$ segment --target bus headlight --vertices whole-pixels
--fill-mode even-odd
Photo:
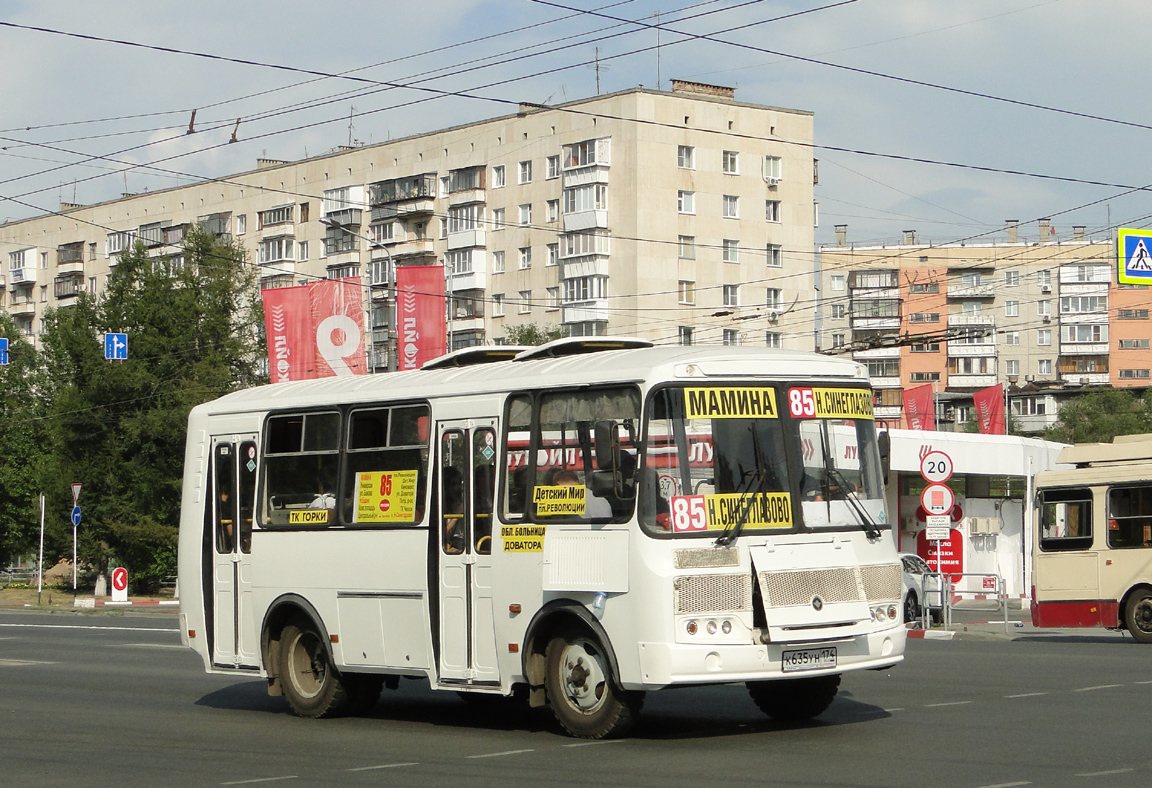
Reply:
[[[715,620],[709,620],[706,625],[706,630],[709,635],[715,635],[717,631],[717,625]]]
[[[689,620],[686,625],[686,630],[689,635],[693,635],[697,634],[698,630],[698,623],[694,620]]]
[[[732,625],[731,621],[726,619],[723,622],[721,626],[721,631],[726,635],[730,634],[732,630]]]

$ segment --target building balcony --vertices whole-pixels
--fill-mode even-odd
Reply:
[[[878,420],[893,420],[900,419],[903,414],[903,410],[902,406],[874,406],[874,418]]]
[[[295,236],[295,225],[291,223],[282,223],[278,224],[266,226],[260,231],[260,238],[266,239]]]
[[[949,374],[947,378],[947,386],[950,388],[984,388],[998,384],[998,379],[996,374]]]
[[[485,230],[481,229],[473,229],[455,232],[449,232],[447,238],[447,249],[452,250],[485,246]]]
[[[563,214],[562,220],[563,232],[569,232],[608,227],[608,209],[596,209]]]
[[[1109,285],[1107,282],[1099,283],[1062,283],[1060,285],[1060,296],[1093,295],[1106,295],[1109,289]]]
[[[901,349],[898,345],[891,347],[884,347],[855,351],[852,355],[854,360],[864,361],[882,359],[899,359],[901,355]]]
[[[1059,372],[1059,379],[1064,382],[1069,384],[1088,385],[1106,385],[1111,382],[1110,375],[1107,371],[1103,372]]]
[[[399,219],[411,219],[429,217],[434,213],[434,200],[432,196],[424,196],[382,205],[373,206],[371,213],[372,222]]]
[[[1088,355],[1097,356],[1102,355],[1107,356],[1110,351],[1110,347],[1108,343],[1079,343],[1061,342],[1059,346],[1059,351],[1061,356],[1083,356]]]
[[[564,188],[592,183],[602,183],[607,184],[609,180],[609,165],[603,164],[593,164],[564,170],[562,174]]]
[[[0,271],[0,289],[4,289],[6,286],[6,277],[4,273]]]
[[[454,206],[478,203],[482,203],[486,201],[486,190],[482,188],[466,189],[451,193],[448,198],[450,206]]]
[[[865,285],[857,285],[855,286],[850,286],[851,298],[854,300],[874,300],[897,301],[901,300],[899,289],[894,287],[872,287]]]
[[[458,334],[469,331],[483,331],[485,327],[483,316],[465,316],[461,317],[454,317],[450,323],[453,334]]]
[[[286,274],[291,275],[295,273],[295,261],[291,260],[280,260],[278,261],[271,261],[260,264],[261,276],[274,276],[280,274]],[[331,257],[328,264],[332,264]]]
[[[486,272],[482,270],[475,270],[470,272],[452,274],[449,278],[449,287],[451,291],[456,292],[467,290],[484,290],[486,287]]]
[[[58,299],[72,298],[85,291],[85,281],[83,276],[69,275],[57,277],[54,282],[54,297]]]
[[[997,355],[997,346],[989,343],[985,344],[970,344],[960,341],[949,341],[946,354],[950,357],[993,357]]]
[[[560,258],[560,278],[567,279],[588,276],[608,276],[610,259],[606,256],[600,255],[587,255],[582,257]]]
[[[26,266],[26,267],[7,270],[11,286],[33,284],[36,282],[36,268]]]
[[[562,305],[562,323],[576,323],[596,321],[608,321],[611,316],[608,299],[601,299],[582,302],[567,303]]]
[[[872,377],[869,379],[871,384],[874,389],[897,389],[901,387],[901,378],[898,376],[886,377]]]
[[[13,304],[9,309],[9,314],[15,316],[30,315],[34,315],[36,311],[36,307],[34,302],[29,301]]]
[[[901,318],[898,316],[874,317],[853,317],[849,318],[851,327],[854,331],[867,330],[899,330],[901,323]]]
[[[395,244],[388,247],[393,258],[402,258],[432,256],[435,254],[434,245],[434,241],[430,239],[418,239],[406,240]]]
[[[991,315],[979,315],[958,314],[954,315],[948,315],[948,319],[947,323],[949,327],[960,326],[983,326],[994,327],[995,323],[995,318]]]
[[[81,261],[75,261],[77,262],[61,263],[57,265],[57,274],[82,274],[84,271],[84,263]]]
[[[972,285],[957,285],[949,284],[947,288],[947,298],[954,299],[995,298],[996,294],[996,286],[991,283],[986,284]]]

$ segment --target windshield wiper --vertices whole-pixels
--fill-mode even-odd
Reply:
[[[831,485],[834,481],[843,493],[845,500],[856,515],[862,528],[869,539],[880,538],[880,531],[878,526],[872,519],[857,497],[854,486],[848,481],[834,464],[834,460],[829,450],[829,444],[827,434],[828,426],[826,422],[820,425],[821,445],[823,453],[825,471],[824,486],[829,515],[831,521]]]
[[[736,520],[722,532],[715,542],[715,546],[728,546],[738,537],[748,520],[755,500],[754,495],[757,495],[763,491],[763,481],[766,477],[765,469],[757,467],[744,473],[740,487],[735,493],[740,496],[740,503]],[[753,495],[749,495],[749,489],[753,481],[757,481],[757,489]]]

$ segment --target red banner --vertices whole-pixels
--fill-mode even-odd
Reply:
[[[402,371],[420,368],[424,363],[447,353],[444,266],[404,266],[396,268],[397,306],[397,349],[398,369]]]
[[[303,286],[262,290],[269,358],[270,379],[274,383],[342,375],[366,374],[367,366],[364,344],[364,317],[361,281],[359,277],[337,280],[325,280]]]
[[[976,392],[973,396],[979,432],[983,434],[995,434],[1002,435],[1006,434],[1006,424],[1003,385],[998,384]]]
[[[903,390],[903,403],[907,429],[918,430],[935,430],[933,387],[930,383],[916,388]]]

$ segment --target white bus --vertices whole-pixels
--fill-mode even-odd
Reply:
[[[364,710],[402,677],[425,679],[433,689],[492,695],[526,695],[532,705],[550,704],[564,729],[581,738],[620,735],[636,721],[645,691],[678,686],[745,682],[760,708],[777,719],[806,719],[830,705],[844,671],[887,668],[903,660],[902,575],[884,506],[882,462],[865,367],[851,361],[810,354],[742,348],[654,347],[641,340],[581,338],[525,349],[479,348],[456,352],[412,372],[280,384],[244,390],[193,409],[189,422],[179,553],[182,634],[209,672],[261,676],[300,716],[319,717]]]
[[[1062,449],[1057,461],[1073,467],[1036,474],[1036,520],[1031,614],[1037,627],[1083,627],[1126,628],[1138,642],[1152,643],[1152,435],[1117,436],[1112,443],[1079,444]]]

